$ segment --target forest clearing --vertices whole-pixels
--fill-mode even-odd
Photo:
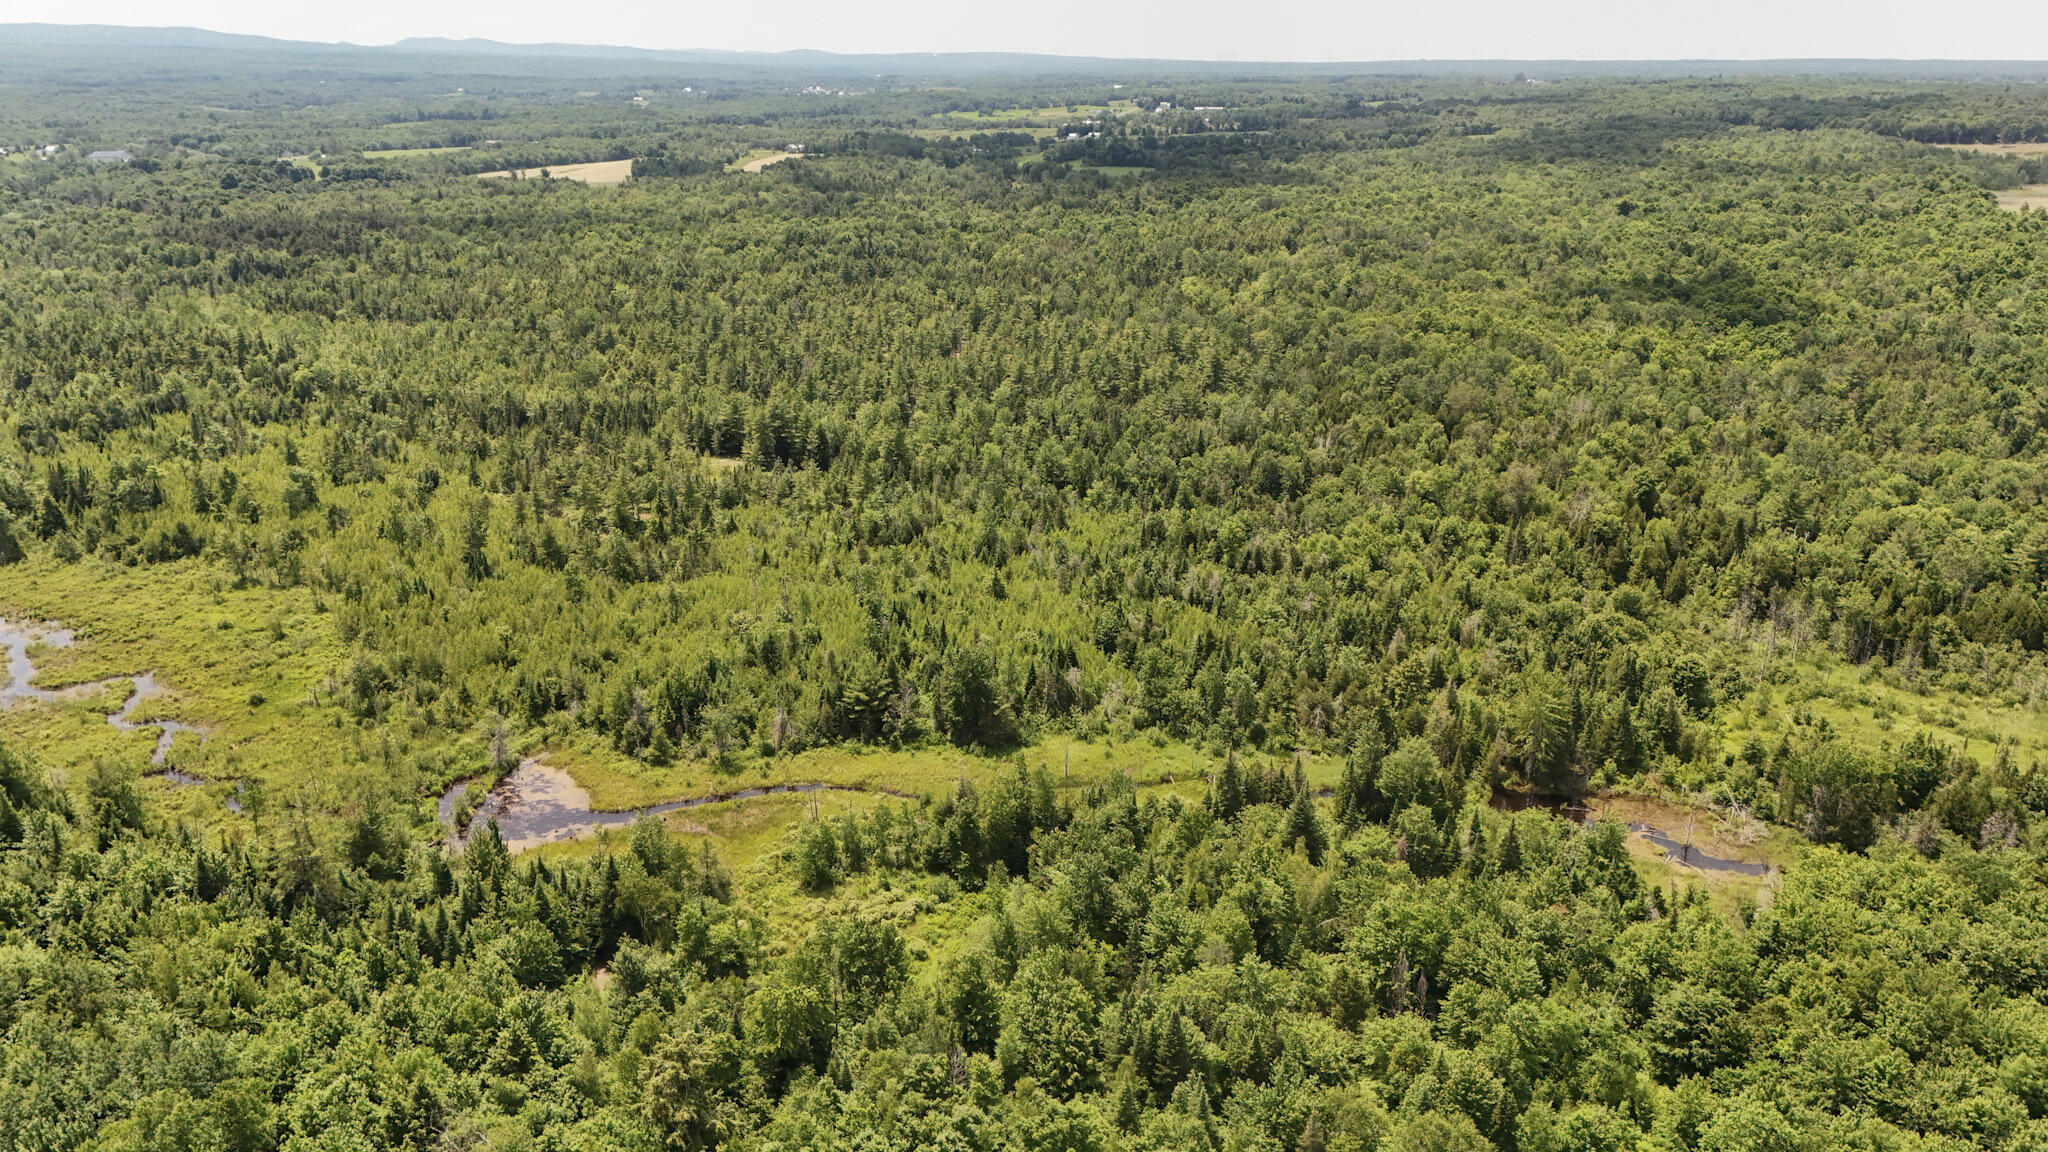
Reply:
[[[514,179],[523,180],[545,178],[570,180],[597,186],[614,186],[624,184],[631,177],[634,162],[629,159],[559,165],[479,173],[477,179]]]
[[[366,150],[360,154],[366,159],[372,160],[395,159],[422,156],[444,155],[472,150],[470,145],[452,145],[448,146],[424,146],[420,147]]]
[[[1990,155],[2024,158],[2037,158],[2048,157],[2048,142],[2030,141],[2031,142],[1941,144],[1936,146]]]
[[[788,160],[800,158],[802,154],[784,151],[747,160],[738,166],[741,171],[751,173],[759,173],[769,166]]]
[[[1995,194],[2001,207],[2015,211],[2028,208],[2048,209],[2048,184],[2035,184],[2000,190]]]

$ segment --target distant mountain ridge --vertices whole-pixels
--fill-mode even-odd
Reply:
[[[408,37],[387,47],[395,51],[492,56],[571,57],[689,63],[831,64],[836,63],[910,63],[955,62],[982,65],[1037,66],[1083,64],[1206,64],[1215,62],[1140,59],[991,52],[910,53],[838,53],[815,49],[796,49],[776,51],[707,49],[660,49],[610,45],[591,45],[551,42],[521,44],[480,38]]]
[[[330,48],[354,46],[279,39],[249,34],[229,33],[184,26],[148,27],[90,24],[0,23],[0,43],[21,46],[90,46],[94,45],[158,47],[233,48]]]
[[[511,43],[481,38],[410,37],[385,46],[305,41],[187,27],[144,27],[94,24],[0,23],[0,46],[15,48],[246,51],[374,62],[433,56],[503,61],[600,61],[612,64],[815,70],[872,74],[1048,74],[1097,73],[1110,68],[1157,73],[1245,75],[1492,75],[1522,71],[1546,76],[1810,75],[1814,74],[2048,79],[2048,62],[2020,60],[1880,60],[1858,59],[1713,60],[1482,60],[1228,61],[1055,55],[1000,52],[893,53],[838,53],[810,48],[772,52],[710,49],[669,49],[561,43]]]

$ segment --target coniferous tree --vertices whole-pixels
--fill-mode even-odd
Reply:
[[[1328,845],[1327,832],[1305,781],[1297,784],[1294,801],[1290,807],[1285,828],[1285,839],[1290,846],[1300,843],[1311,864],[1320,865]]]
[[[1242,779],[1233,754],[1227,754],[1225,763],[1218,775],[1214,796],[1214,805],[1217,816],[1226,821],[1233,820],[1244,808],[1246,800]]]

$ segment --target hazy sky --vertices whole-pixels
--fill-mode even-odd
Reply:
[[[382,43],[417,35],[692,48],[763,49],[815,48],[839,51],[1021,51],[1101,56],[1287,60],[1538,58],[1616,59],[1822,57],[1955,58],[2048,58],[2048,3],[2041,0],[1600,0],[1233,0],[1045,0],[1007,4],[952,0],[669,0],[68,0],[3,0],[0,21],[180,25],[298,39]]]

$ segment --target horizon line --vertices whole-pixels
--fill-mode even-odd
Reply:
[[[1234,58],[1187,56],[1096,56],[994,48],[868,50],[850,51],[805,46],[777,48],[674,47],[556,40],[514,41],[476,35],[415,34],[384,42],[305,39],[186,25],[117,24],[100,22],[0,21],[0,36],[18,29],[113,30],[127,32],[196,33],[204,35],[266,41],[274,44],[366,50],[402,50],[419,43],[529,51],[556,49],[662,54],[709,54],[739,56],[781,56],[808,54],[849,58],[878,57],[927,57],[934,58],[990,56],[1023,57],[1041,60],[1112,63],[1158,63],[1237,66],[1516,65],[1786,65],[1790,64],[2017,65],[2048,67],[2048,59],[2020,57],[1787,56],[1600,56],[1574,57],[1432,56],[1365,58]]]

